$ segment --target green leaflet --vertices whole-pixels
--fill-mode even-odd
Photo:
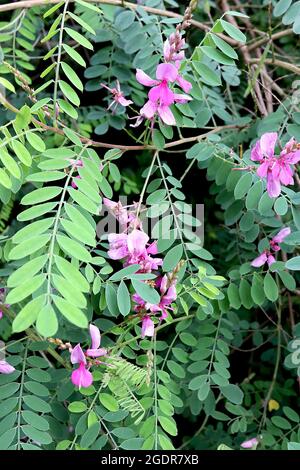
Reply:
[[[51,237],[51,234],[47,234],[45,235],[41,235],[32,237],[29,239],[24,240],[24,241],[12,249],[9,254],[9,258],[12,260],[15,260],[23,258],[34,253],[43,247],[47,244]]]
[[[89,284],[81,273],[80,270],[68,261],[63,258],[59,256],[55,256],[54,259],[57,267],[61,273],[67,280],[73,284],[75,284],[78,289],[82,292],[89,292],[90,288]]]
[[[81,244],[74,240],[62,235],[57,235],[57,241],[62,250],[67,254],[75,258],[76,259],[87,262],[91,262],[92,258],[90,254],[86,248]]]
[[[24,205],[31,205],[36,204],[47,201],[50,199],[52,199],[57,196],[62,192],[62,188],[60,187],[50,186],[52,187],[46,187],[38,189],[37,189],[26,195],[22,198],[21,203]]]
[[[45,280],[45,274],[40,274],[26,280],[22,283],[16,287],[11,290],[7,295],[6,300],[9,304],[13,304],[17,303],[21,301],[39,289]]]
[[[20,230],[13,236],[12,241],[13,243],[18,244],[31,237],[43,233],[53,225],[55,218],[53,217],[49,218],[48,218],[34,222],[26,226]]]
[[[7,286],[11,288],[17,286],[23,282],[26,277],[30,278],[39,272],[43,267],[46,263],[47,259],[47,255],[42,255],[31,260],[24,264],[19,268],[12,273],[8,279]]]
[[[56,314],[53,308],[50,304],[46,304],[41,310],[38,314],[36,322],[36,326],[37,330],[42,336],[46,337],[50,337],[56,334],[56,333],[58,329],[58,321],[56,315]]]
[[[61,297],[54,295],[52,297],[54,302],[56,306],[64,317],[71,323],[75,325],[80,328],[87,328],[88,324],[88,321],[86,315],[78,308],[73,305],[72,305]]]
[[[53,285],[62,296],[69,302],[79,308],[85,308],[87,303],[86,299],[82,293],[78,290],[77,286],[72,284],[69,280],[66,279],[61,276],[52,273],[52,281]]]
[[[46,300],[45,295],[41,295],[31,301],[24,307],[22,309],[14,320],[12,326],[14,332],[19,332],[23,331],[29,327],[35,322],[40,311]]]

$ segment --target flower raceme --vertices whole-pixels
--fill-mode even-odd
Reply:
[[[114,232],[108,235],[109,246],[108,256],[114,260],[123,260],[123,265],[128,266],[134,264],[139,264],[139,273],[155,273],[157,277],[155,281],[155,288],[159,289],[160,293],[160,300],[158,304],[151,304],[146,302],[136,293],[133,294],[132,299],[135,304],[134,311],[142,318],[142,337],[154,335],[154,323],[151,317],[151,314],[161,313],[160,321],[168,316],[168,310],[172,310],[171,303],[175,301],[177,296],[176,289],[176,277],[173,276],[171,282],[167,275],[161,276],[157,271],[163,263],[163,259],[154,257],[158,253],[157,242],[150,243],[148,235],[143,231],[141,223],[135,213],[129,211],[119,203],[105,199],[104,203],[113,213],[120,223],[123,232],[118,234]]]
[[[281,192],[281,185],[285,186],[294,184],[293,174],[294,172],[293,165],[297,164],[300,160],[300,150],[296,141],[292,138],[285,146],[278,157],[275,156],[275,148],[278,137],[277,133],[272,132],[270,133],[265,133],[256,143],[251,152],[251,161],[258,161],[260,164],[257,170],[257,175],[261,178],[266,178],[267,182],[267,191],[270,197],[278,197]]]
[[[143,70],[137,68],[136,77],[137,81],[143,85],[151,88],[148,94],[149,99],[140,111],[140,115],[148,119],[152,120],[155,116],[157,114],[165,124],[172,125],[176,124],[175,118],[170,108],[171,105],[175,103],[185,103],[192,99],[191,97],[186,94],[179,94],[176,93],[170,89],[169,84],[177,82],[184,92],[187,93],[191,90],[191,84],[181,77],[176,66],[170,63],[162,63],[157,66],[156,73],[156,79],[153,79],[146,74]]]
[[[87,358],[96,358],[107,355],[107,350],[104,348],[100,348],[101,338],[100,331],[96,326],[91,324],[89,328],[91,339],[91,347],[84,352],[81,347],[80,343],[75,346],[71,353],[71,357],[70,359],[72,364],[79,364],[79,367],[73,371],[71,376],[71,380],[73,384],[80,388],[82,387],[84,388],[88,387],[92,384],[93,380],[92,375],[90,371],[90,366],[88,363]]]
[[[267,262],[268,266],[271,266],[276,260],[274,256],[275,253],[281,250],[279,243],[282,243],[285,238],[291,233],[291,229],[288,227],[282,229],[279,233],[272,238],[269,243],[270,248],[265,250],[256,258],[252,261],[251,265],[254,267],[261,267]]]

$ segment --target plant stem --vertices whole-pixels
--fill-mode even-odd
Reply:
[[[70,0],[66,0],[64,7],[60,28],[59,40],[58,45],[58,53],[56,66],[55,79],[54,87],[53,102],[53,124],[56,128],[57,126],[57,100],[58,84],[60,68],[61,59],[62,51],[63,36],[64,30],[64,26],[68,7],[69,1]]]
[[[26,363],[28,351],[28,343],[27,343],[25,348],[23,365],[22,368],[21,380],[19,397],[18,404],[18,408],[17,412],[18,416],[17,421],[17,450],[21,450],[21,418],[22,406],[23,392],[25,375]]]

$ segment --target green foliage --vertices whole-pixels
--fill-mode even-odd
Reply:
[[[241,10],[224,12],[217,2],[191,3],[193,21],[177,2],[139,2],[134,6],[66,0],[50,6],[43,4],[23,9],[6,7],[0,17],[0,257],[0,337],[6,341],[0,352],[16,370],[9,374],[0,373],[0,450],[108,450],[239,449],[244,440],[255,438],[258,450],[298,450],[300,441],[299,394],[300,360],[299,285],[300,204],[298,166],[293,164],[295,184],[283,185],[279,197],[271,199],[265,179],[257,176],[258,163],[250,159],[253,146],[265,132],[278,132],[277,156],[292,136],[300,142],[299,87],[285,72],[300,74],[294,62],[295,34],[300,34],[299,3],[288,0],[246,3]],[[177,126],[170,126],[157,117],[152,122],[139,114],[149,91],[135,80],[136,68],[155,78],[157,64],[163,61],[164,41],[176,32],[185,39],[185,58],[179,64],[178,75],[191,83],[190,98],[170,104]],[[125,193],[132,215],[141,219],[145,233],[150,226],[147,250],[157,246],[157,270],[142,265],[143,259],[135,252],[134,265],[110,256],[107,232],[112,233],[103,209]],[[80,342],[94,382],[88,387],[75,387],[70,379],[73,369],[70,353]],[[275,262],[256,268],[251,262],[263,253],[269,254],[271,240],[285,226],[292,231],[279,245]],[[97,349],[87,334],[91,322],[101,330],[101,356],[89,356],[87,348]],[[176,299],[167,303],[162,285],[176,286]],[[153,338],[144,333],[144,318],[154,321]],[[205,205],[205,219],[193,210],[203,197]],[[178,78],[169,85],[178,95],[182,87]],[[120,96],[133,101],[127,108],[119,102]],[[173,12],[157,14],[156,8],[167,8]],[[118,217],[119,206],[109,211]],[[137,128],[129,119],[138,117]],[[140,229],[138,220],[130,228]],[[138,305],[133,293],[142,300]]]

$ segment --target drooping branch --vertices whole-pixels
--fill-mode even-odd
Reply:
[[[184,16],[177,13],[169,11],[142,5],[135,4],[133,3],[120,0],[85,0],[91,3],[107,4],[124,7],[129,9],[136,10],[140,8],[144,9],[147,12],[155,15],[167,17],[172,18],[177,18],[181,20]],[[3,12],[10,11],[18,9],[27,9],[32,8],[38,6],[42,6],[58,4],[61,0],[25,0],[12,3],[7,3],[3,5],[0,5],[0,13]],[[204,24],[198,21],[191,19],[191,24],[195,27],[204,31],[211,29]]]

